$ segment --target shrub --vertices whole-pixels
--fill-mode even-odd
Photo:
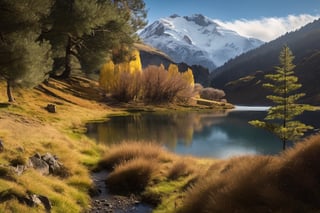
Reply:
[[[170,169],[168,173],[168,178],[172,180],[175,180],[179,178],[179,177],[186,176],[190,174],[194,171],[193,167],[194,163],[192,160],[188,160],[182,159],[173,164],[173,165]]]
[[[170,158],[169,154],[168,154],[163,150],[161,146],[156,144],[150,143],[137,142],[131,141],[127,141],[129,142],[124,142],[120,144],[118,144],[110,148],[110,150],[105,156],[99,163],[99,167],[102,168],[111,170],[113,169],[118,165],[124,162],[129,161],[136,158],[143,158],[155,161],[155,160],[164,161],[166,160],[164,159]]]
[[[205,88],[203,88],[200,92],[200,97],[204,99],[219,101],[220,100],[225,96],[225,92],[222,90],[209,87]]]
[[[141,78],[141,74],[138,72],[132,73],[126,72],[122,72],[115,81],[114,83],[114,87],[112,87],[110,91],[112,95],[113,98],[121,102],[129,102],[134,100],[138,98],[140,91],[141,83],[140,85]]]
[[[187,78],[182,74],[172,68],[168,72],[162,67],[152,66],[148,66],[143,73],[142,92],[144,101],[150,103],[169,103],[177,101],[184,102],[188,101],[193,95],[193,85],[189,83]]]
[[[136,158],[129,161],[123,163],[117,166],[114,171],[109,174],[106,180],[108,187],[112,192],[123,193],[140,192],[144,190],[150,180],[152,176],[157,170],[157,163],[155,163],[149,159],[143,158]]]

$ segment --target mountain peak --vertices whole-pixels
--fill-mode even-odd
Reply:
[[[262,41],[255,39],[249,39],[240,35],[234,31],[225,28],[220,26],[211,19],[201,14],[197,14],[182,17],[176,14],[174,14],[166,18],[162,18],[148,26],[139,34],[142,40],[146,43],[162,51],[168,55],[177,63],[184,62],[191,66],[194,65],[201,65],[208,68],[210,71],[222,65],[228,60],[249,50],[255,48],[263,43]]]
[[[173,18],[182,17],[177,14],[173,14],[168,17]]]
[[[201,26],[205,27],[210,25],[213,24],[217,25],[217,24],[213,22],[213,21],[206,17],[201,14],[195,14],[191,16],[184,16],[184,17],[187,21],[191,21],[200,26]]]

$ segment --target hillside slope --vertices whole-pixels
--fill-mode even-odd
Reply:
[[[211,74],[211,85],[225,90],[227,94],[227,98],[233,103],[238,104],[246,104],[250,105],[257,104],[270,104],[265,98],[265,96],[268,92],[261,88],[264,73],[268,73],[274,70],[274,66],[279,65],[278,56],[283,45],[288,45],[295,56],[296,74],[299,78],[303,86],[301,90],[307,94],[304,100],[306,102],[316,104],[320,102],[320,86],[318,82],[320,78],[320,20],[317,20],[294,32],[289,33],[254,50],[248,52],[230,61],[223,66],[217,69],[216,72]]]
[[[51,212],[81,212],[89,208],[90,198],[88,192],[92,185],[92,181],[90,177],[88,168],[95,164],[104,148],[88,138],[83,134],[85,130],[84,125],[86,121],[102,118],[111,112],[110,108],[105,105],[99,103],[99,90],[95,82],[82,78],[73,78],[64,82],[50,79],[47,85],[43,84],[34,89],[24,89],[14,88],[16,103],[8,105],[6,96],[5,83],[0,80],[0,139],[4,147],[0,150],[0,212],[46,212],[42,204],[30,207],[30,196],[40,195],[48,199],[51,204]],[[41,171],[31,168],[28,162],[31,156],[42,155],[49,153],[56,156],[65,169],[61,174],[56,175],[52,174],[48,175],[42,174]],[[49,113],[45,108],[48,104],[55,104],[57,113]],[[22,169],[21,173],[16,173],[18,168]]]

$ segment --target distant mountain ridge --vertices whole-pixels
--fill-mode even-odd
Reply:
[[[296,64],[295,72],[299,78],[299,82],[303,84],[301,91],[307,94],[303,101],[306,102],[319,105],[320,103],[320,19],[306,25],[299,30],[285,34],[277,39],[263,45],[258,48],[243,54],[231,60],[224,65],[220,67],[213,73],[211,73],[211,85],[218,88],[225,90],[228,99],[231,103],[240,104],[247,104],[251,105],[256,104],[270,104],[265,97],[269,92],[262,88],[261,86],[264,81],[263,75],[266,73],[272,72],[279,63],[278,59],[280,51],[283,45],[288,45],[295,57],[294,63]]]
[[[222,65],[230,59],[259,46],[263,44],[263,42],[257,39],[243,37],[236,32],[225,28],[219,25],[209,18],[199,14],[194,14],[196,15],[182,17],[178,15],[173,15],[169,17],[159,19],[144,29],[139,35],[144,42],[164,52],[177,63],[183,62],[189,65],[200,65],[206,67],[211,71],[217,67]]]
[[[175,64],[179,67],[179,72],[183,72],[187,70],[189,68],[191,69],[194,77],[195,83],[199,83],[203,85],[204,86],[209,86],[210,81],[209,80],[209,73],[208,69],[199,65],[195,65],[189,66],[185,63],[176,63],[168,56],[162,52],[147,45],[146,44],[136,43],[135,46],[139,51],[142,65],[143,68],[146,68],[147,66],[154,65],[159,66],[162,64],[166,69],[168,68],[170,64]]]

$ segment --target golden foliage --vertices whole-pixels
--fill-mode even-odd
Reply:
[[[100,87],[106,91],[107,93],[112,92],[117,90],[120,85],[123,85],[123,78],[127,78],[129,76],[123,73],[127,73],[133,76],[137,73],[141,73],[142,71],[142,67],[141,62],[140,55],[138,50],[133,50],[132,55],[132,57],[126,61],[120,63],[114,64],[112,60],[110,60],[105,64],[104,65],[100,71],[99,82]]]
[[[142,66],[140,56],[140,54],[138,50],[135,50],[132,52],[133,56],[133,61],[132,59],[129,63],[129,70],[131,74],[134,73],[140,72],[141,74],[142,70]]]
[[[320,149],[320,135],[316,135],[290,149],[289,149],[277,156],[249,156],[237,157],[227,160],[223,163],[215,164],[211,167],[205,176],[192,187],[187,194],[184,202],[184,206],[177,212],[183,213],[196,212],[200,213],[205,212],[314,212],[315,209],[319,209],[320,198],[319,194],[320,180],[320,170],[318,164],[320,157],[319,153]]]
[[[194,86],[194,77],[191,69],[189,68],[188,67],[187,71],[183,72],[182,74],[182,78],[186,80],[193,88]]]
[[[110,60],[103,66],[100,72],[99,84],[101,88],[108,92],[112,87],[116,79],[115,68],[115,67],[114,63]]]
[[[178,66],[174,64],[170,64],[168,68],[168,74],[170,78],[171,76],[171,78],[176,76],[180,74],[179,71]]]

